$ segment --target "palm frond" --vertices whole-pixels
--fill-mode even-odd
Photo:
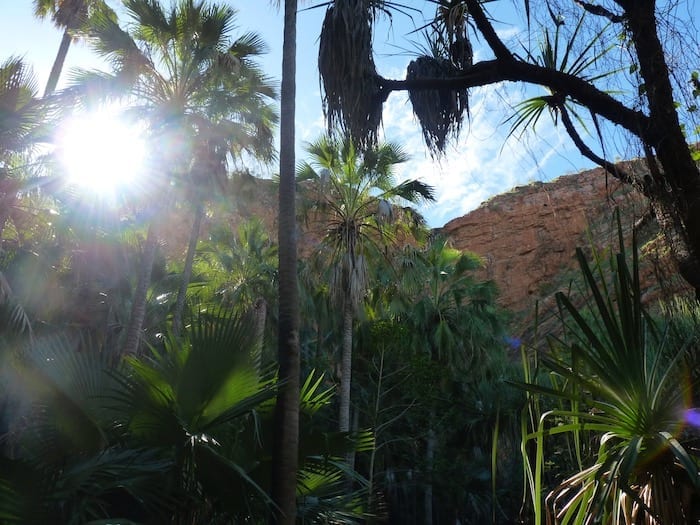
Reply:
[[[262,55],[268,52],[267,45],[260,34],[253,32],[247,32],[236,39],[231,45],[228,50],[229,53],[235,56],[245,58],[251,56],[257,56]]]
[[[22,153],[32,148],[43,135],[43,127],[48,119],[50,107],[49,102],[38,99],[36,81],[31,68],[21,59],[17,57],[10,57],[0,65],[0,161],[7,162],[9,156]]]
[[[408,180],[399,184],[392,193],[401,198],[411,203],[430,202],[435,201],[435,195],[434,188],[427,184],[417,180]]]

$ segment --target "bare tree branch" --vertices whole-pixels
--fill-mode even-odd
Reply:
[[[585,11],[595,15],[605,17],[613,23],[621,23],[625,20],[624,16],[615,14],[606,8],[602,6],[580,0],[574,0],[577,4],[581,6]]]
[[[482,34],[494,53],[498,60],[508,61],[513,59],[513,55],[498,36],[495,31],[492,24],[488,20],[479,0],[467,0],[467,6],[470,14],[477,28]]]
[[[561,116],[562,124],[576,147],[578,148],[582,155],[600,166],[617,179],[625,183],[632,185],[636,188],[641,190],[645,195],[644,186],[631,174],[617,165],[606,160],[593,152],[583,140],[572,122],[569,112],[563,104],[556,106]]]
[[[408,80],[394,80],[378,77],[378,84],[382,87],[382,96],[387,96],[392,91],[431,89],[465,89],[508,81],[529,83],[544,86],[573,100],[613,123],[626,129],[652,145],[657,144],[661,139],[649,124],[649,119],[644,113],[629,108],[608,94],[600,90],[582,78],[537,65],[510,59],[504,60],[481,61],[473,66],[461,76],[443,79],[420,78]]]

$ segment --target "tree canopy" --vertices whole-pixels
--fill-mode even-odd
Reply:
[[[391,92],[407,90],[429,147],[437,153],[444,152],[448,137],[454,137],[468,108],[468,90],[477,87],[511,82],[544,87],[547,94],[521,103],[515,122],[529,126],[547,112],[562,126],[583,155],[647,196],[681,275],[700,294],[700,174],[686,133],[697,109],[693,101],[698,94],[698,74],[670,53],[697,48],[693,31],[683,27],[673,10],[682,10],[682,3],[659,4],[654,0],[620,0],[600,2],[545,0],[525,0],[511,8],[521,15],[527,28],[523,41],[502,38],[502,29],[514,29],[490,14],[504,3],[473,0],[430,0],[436,7],[435,19],[425,27],[429,40],[429,52],[411,62],[405,79],[389,79],[378,72],[374,62],[372,32],[377,17],[402,8],[397,3],[379,0],[336,0],[328,5],[321,34],[319,63],[329,127],[341,126],[362,147],[375,144],[383,104]],[[620,129],[628,141],[636,141],[648,167],[643,172],[627,171],[606,156],[605,140],[609,129]],[[472,42],[484,43],[487,49],[473,61]]]

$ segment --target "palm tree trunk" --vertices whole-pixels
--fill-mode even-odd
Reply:
[[[132,307],[124,346],[122,351],[122,355],[132,355],[138,353],[141,332],[146,310],[147,294],[150,284],[151,274],[157,248],[157,244],[158,238],[155,223],[150,224],[143,250],[139,276],[137,284],[132,301]]]
[[[425,525],[432,525],[433,521],[433,492],[432,475],[434,464],[434,460],[436,444],[436,439],[435,432],[433,428],[434,416],[434,412],[431,411],[430,420],[430,426],[426,443],[426,470],[427,480],[424,498],[424,521]]]
[[[271,523],[293,525],[296,520],[296,481],[298,465],[300,367],[299,332],[299,304],[297,278],[296,216],[295,203],[295,151],[296,41],[297,0],[284,0],[284,26],[280,121],[280,167],[278,241],[279,257],[279,312],[278,345],[279,377],[282,385],[277,396],[272,471],[272,498],[278,510],[271,518]]]
[[[0,199],[0,252],[2,252],[3,244],[3,240],[4,230],[6,225],[10,218],[10,211],[15,203],[17,192],[6,192],[4,197]]]
[[[379,368],[377,371],[377,385],[372,417],[372,426],[374,430],[375,443],[380,443],[379,436],[380,429],[379,418],[381,407],[380,405],[383,394],[382,390],[384,377],[384,360],[385,352],[383,348],[380,351],[380,357]],[[367,491],[368,495],[367,504],[367,511],[370,517],[375,515],[375,488],[374,483],[376,458],[378,450],[378,444],[371,449],[367,478]],[[368,523],[376,523],[371,517]]]
[[[0,213],[0,252],[2,252],[3,246],[3,237],[5,226],[8,220],[7,213],[1,212]]]
[[[263,297],[259,297],[255,302],[253,307],[253,311],[255,326],[255,346],[253,352],[253,361],[257,371],[260,372],[262,364],[262,354],[264,346],[265,327],[267,316],[267,302]]]
[[[181,283],[179,288],[173,315],[172,330],[174,336],[179,337],[182,327],[182,320],[187,290],[190,283],[195,253],[204,214],[204,204],[200,202],[196,204],[194,220],[189,240],[185,263],[183,270]]]
[[[343,322],[343,340],[341,360],[341,372],[339,408],[339,430],[342,432],[348,432],[350,428],[350,404],[352,364],[352,348],[353,336],[352,332],[353,324],[353,310],[351,301],[347,298],[344,303]]]
[[[68,30],[65,30],[54,62],[50,73],[44,93],[44,97],[52,94],[56,89],[60,75],[62,71],[68,51],[72,41],[72,36],[70,35]]]

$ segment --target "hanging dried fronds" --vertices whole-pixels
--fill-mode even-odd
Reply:
[[[364,255],[347,252],[341,256],[339,263],[332,268],[330,287],[334,300],[341,307],[347,299],[357,312],[364,301],[367,291],[369,279],[369,269],[367,261]]]
[[[363,150],[377,144],[377,134],[381,121],[382,105],[385,97],[378,82],[377,73],[372,54],[372,27],[377,9],[381,9],[381,4],[375,0],[336,0],[327,10],[321,31],[318,62],[324,95],[324,108],[329,130],[339,129],[349,136],[358,147]]]
[[[439,56],[449,59],[456,68],[463,70],[471,67],[473,60],[473,50],[468,35],[468,19],[469,13],[464,0],[437,0],[438,5],[433,23],[431,25],[433,36],[436,41],[436,47],[441,50]]]
[[[433,0],[437,5],[435,16],[425,34],[428,44],[423,54],[409,64],[407,72],[407,79],[442,79],[456,77],[471,68],[473,61],[473,51],[468,34],[469,11],[464,0]],[[464,112],[469,112],[468,101],[468,91],[464,90],[410,90],[409,94],[415,114],[421,126],[426,144],[433,155],[443,154],[449,135],[456,136],[460,130]]]
[[[455,136],[460,132],[464,112],[468,110],[468,93],[466,89],[460,90],[443,89],[439,90],[424,90],[409,90],[409,97],[415,114],[419,121],[423,134],[425,142],[432,154],[438,155],[444,152],[448,136]],[[460,70],[453,65],[448,59],[425,56],[421,56],[409,63],[407,70],[407,80],[426,78],[438,79],[451,78],[460,74]]]

